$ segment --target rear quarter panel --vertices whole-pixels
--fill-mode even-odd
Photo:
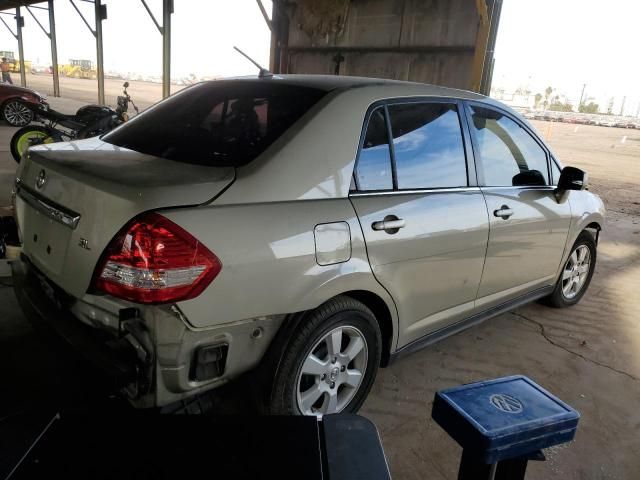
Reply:
[[[375,293],[384,300],[392,313],[393,323],[397,325],[395,305],[388,294],[373,277],[367,256],[362,231],[355,213],[348,199],[334,199],[200,207],[192,209],[164,211],[164,215],[191,233],[219,257],[223,266],[221,272],[198,298],[179,303],[180,308],[194,328],[205,328],[241,320],[308,310],[316,307],[334,296],[353,290],[365,290]],[[332,222],[347,222],[351,233],[351,257],[346,261],[330,265],[318,265],[313,231],[316,225]],[[395,332],[392,345],[396,344]]]

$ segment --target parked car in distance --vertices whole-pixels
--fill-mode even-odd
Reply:
[[[31,73],[34,74],[52,74],[53,70],[52,66],[46,65],[32,65],[31,69]]]
[[[34,90],[18,86],[0,83],[0,108],[2,113],[2,117],[9,125],[19,127],[27,125],[33,120],[34,114],[32,110],[29,106],[31,104],[48,108],[45,96]]]
[[[348,77],[283,75],[270,78],[241,78],[200,83],[180,91],[103,137],[31,147],[17,170],[15,208],[23,246],[21,261],[13,263],[14,286],[21,306],[30,319],[47,322],[74,341],[85,354],[118,375],[131,402],[138,407],[162,406],[184,401],[252,371],[265,409],[271,413],[316,415],[357,410],[367,396],[379,368],[395,358],[537,298],[559,308],[577,304],[589,286],[596,262],[596,245],[604,214],[603,202],[587,189],[587,175],[579,169],[562,166],[529,124],[505,105],[475,93],[414,83]]]

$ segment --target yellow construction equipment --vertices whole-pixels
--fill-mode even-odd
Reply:
[[[6,58],[11,65],[11,72],[16,73],[20,73],[20,64],[19,59],[15,58],[15,55],[13,51],[0,51],[0,58]],[[30,73],[31,69],[31,65],[32,65],[31,61],[26,60],[24,61],[25,67],[25,71]]]
[[[97,72],[91,60],[86,60],[70,59],[68,64],[59,66],[59,73],[62,75],[73,78],[93,79],[97,79]]]

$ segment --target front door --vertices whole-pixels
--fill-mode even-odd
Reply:
[[[549,169],[549,154],[542,144],[528,128],[506,112],[477,104],[471,104],[469,108],[470,118],[469,124],[472,134],[479,181],[486,199],[490,222],[489,242],[483,276],[478,294],[477,307],[481,310],[493,306],[544,286],[553,284],[565,246],[571,221],[570,205],[567,201],[559,203],[555,196]]]
[[[366,132],[356,165],[354,191],[350,197],[359,218],[365,238],[369,260],[376,278],[389,292],[395,301],[400,318],[399,347],[463,318],[472,312],[482,272],[488,237],[488,222],[485,202],[481,192],[475,184],[475,172],[468,173],[465,151],[471,146],[463,136],[458,102],[430,102],[397,103],[378,107],[370,113]]]

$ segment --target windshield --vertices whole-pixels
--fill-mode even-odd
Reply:
[[[246,165],[258,156],[318,101],[327,92],[312,88],[280,84],[267,80],[227,80],[197,84],[169,97],[102,138],[106,142],[143,153],[186,163],[215,166],[237,166]]]

